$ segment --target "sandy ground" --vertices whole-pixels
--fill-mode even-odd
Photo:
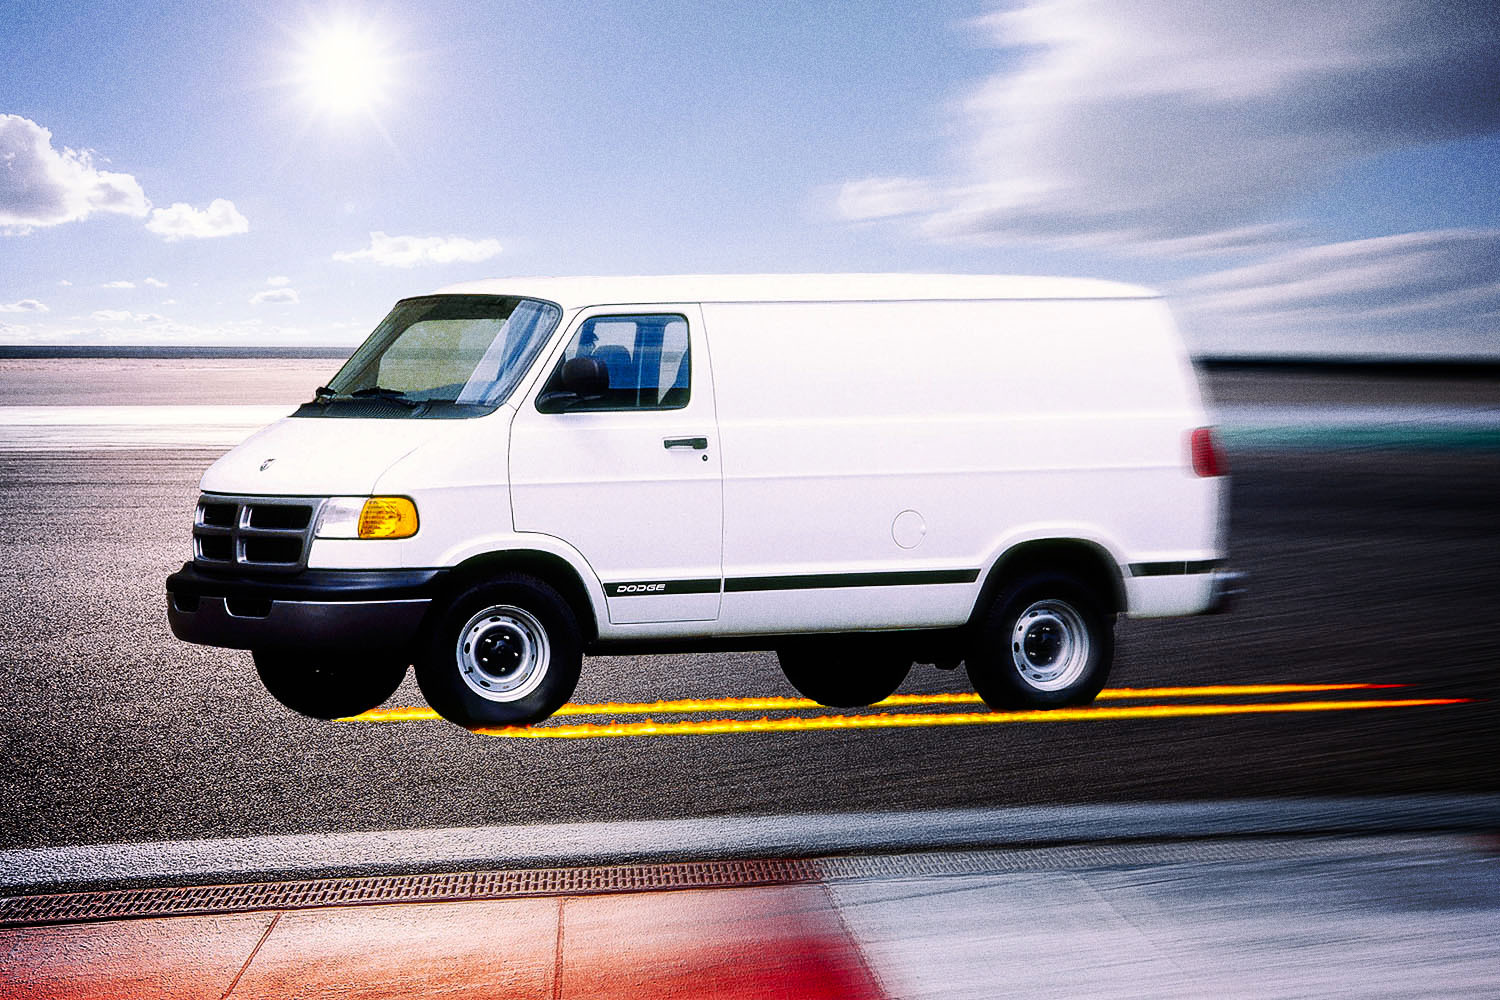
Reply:
[[[294,405],[312,398],[314,390],[333,376],[342,362],[331,359],[128,359],[61,358],[55,359],[0,359],[0,405],[100,405],[281,404]]]

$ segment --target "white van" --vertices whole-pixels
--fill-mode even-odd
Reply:
[[[1163,300],[1145,289],[1090,280],[932,275],[769,275],[514,279],[472,282],[400,302],[315,399],[232,450],[204,473],[193,531],[194,559],[167,580],[169,624],[188,642],[251,650],[264,685],[288,707],[319,718],[353,715],[382,703],[413,664],[424,696],[441,715],[464,726],[530,723],[547,717],[571,697],[585,653],[774,648],[790,683],[820,704],[869,705],[893,693],[915,663],[966,667],[975,689],[991,707],[1085,705],[1102,689],[1112,659],[1115,616],[1191,615],[1221,606],[1239,576],[1223,569],[1226,483],[1192,370]]]

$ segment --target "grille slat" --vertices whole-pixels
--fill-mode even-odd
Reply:
[[[200,525],[227,529],[232,527],[236,522],[238,510],[237,505],[231,504],[204,502],[200,501],[198,519]]]
[[[241,539],[239,561],[244,564],[261,565],[295,566],[302,559],[303,549],[302,538],[280,538],[276,539],[254,538]]]
[[[305,566],[312,535],[321,501],[303,498],[205,496],[200,498],[193,527],[195,563],[207,568],[234,569],[271,573],[296,572]]]
[[[226,536],[200,536],[196,541],[196,557],[198,561],[233,563],[235,549],[233,540]]]
[[[301,533],[307,528],[311,514],[311,508],[303,505],[248,505],[243,530],[290,531]]]

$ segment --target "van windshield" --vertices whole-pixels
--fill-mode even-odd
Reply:
[[[314,401],[298,409],[296,416],[412,417],[465,417],[489,412],[504,403],[560,321],[561,309],[553,304],[525,298],[487,295],[437,295],[401,300],[326,386],[320,388]]]

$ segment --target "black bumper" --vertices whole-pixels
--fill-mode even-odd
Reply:
[[[243,649],[333,649],[403,648],[412,645],[446,570],[308,570],[286,577],[223,576],[202,571],[190,563],[167,578],[168,621],[177,638],[197,644]]]
[[[1206,611],[1209,615],[1227,612],[1244,594],[1248,588],[1248,574],[1242,571],[1221,569],[1214,572],[1213,588],[1210,604]]]

